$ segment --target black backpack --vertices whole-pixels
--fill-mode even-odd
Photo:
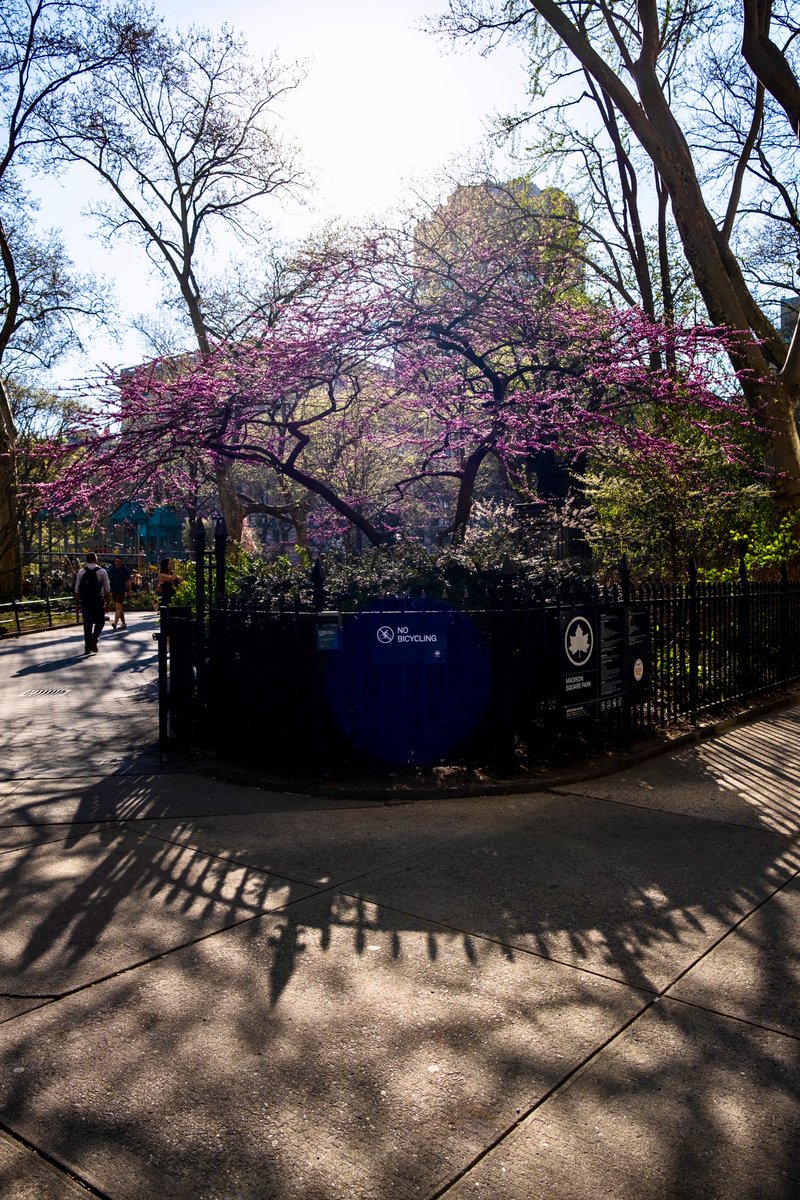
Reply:
[[[78,588],[79,599],[83,607],[96,607],[102,596],[102,586],[99,577],[99,568],[86,566],[83,572]]]

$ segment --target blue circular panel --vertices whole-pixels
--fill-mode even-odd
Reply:
[[[488,707],[491,679],[489,654],[479,630],[464,612],[427,600],[418,602],[383,601],[359,613],[343,615],[341,650],[326,655],[325,687],[332,714],[345,735],[363,753],[388,762],[429,765],[442,759],[473,731]]]

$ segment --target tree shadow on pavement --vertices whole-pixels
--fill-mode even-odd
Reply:
[[[557,789],[560,794],[577,794],[615,800],[636,805],[773,830],[791,836],[800,835],[800,706],[730,730],[721,736],[629,768],[616,774]]]
[[[754,829],[588,799],[550,796],[353,809],[323,806],[269,812],[269,798],[243,789],[244,814],[215,815],[212,784],[156,778],[114,781],[118,794],[87,787],[62,842],[22,846],[0,857],[0,944],[7,992],[63,998],[0,1025],[3,1121],[116,1199],[156,1194],[196,1199],[234,1195],[273,1200],[379,1200],[432,1195],[471,1164],[483,1172],[508,1151],[508,1176],[529,1190],[488,1190],[502,1199],[580,1195],[580,1164],[594,1163],[644,1197],[713,1195],[724,1167],[728,1196],[790,1197],[798,1173],[797,1008],[784,1011],[787,1032],[767,1027],[775,987],[797,991],[797,842],[774,829]],[[751,979],[727,1016],[725,980],[707,979],[708,993],[667,1000],[736,936]],[[554,1175],[571,1160],[572,1190],[549,1190],[532,1158]],[[759,1168],[770,1191],[747,1192],[747,1172]],[[759,1106],[745,1138],[740,1123],[752,1100]],[[579,1070],[567,1092],[553,1092]]]

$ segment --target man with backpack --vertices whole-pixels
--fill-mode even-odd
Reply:
[[[95,552],[88,552],[84,566],[78,572],[75,587],[77,602],[82,615],[86,656],[98,652],[98,640],[104,626],[106,601],[111,592],[110,584],[106,570],[99,566]]]

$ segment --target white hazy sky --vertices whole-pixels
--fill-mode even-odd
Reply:
[[[444,10],[445,0],[241,0],[194,0],[191,6],[178,0],[156,0],[156,8],[169,27],[228,23],[245,33],[254,53],[266,56],[276,51],[284,63],[303,62],[308,75],[296,90],[279,107],[288,133],[300,147],[313,188],[303,209],[275,204],[269,215],[283,239],[301,235],[332,216],[355,223],[393,208],[412,187],[431,195],[442,173],[463,174],[487,146],[487,129],[494,113],[511,111],[525,103],[524,56],[519,48],[503,46],[484,59],[475,47],[456,48],[422,31],[423,21]],[[90,178],[73,172],[64,182],[47,181],[42,186],[42,221],[61,228],[75,264],[113,278],[123,316],[154,307],[159,285],[149,276],[145,258],[125,244],[100,243],[91,237],[91,225],[80,215],[89,197]],[[96,337],[83,358],[72,357],[57,374],[63,379],[78,376],[98,362],[117,364],[136,359],[144,351],[138,337],[121,332],[119,338]],[[512,169],[501,154],[497,170]]]

